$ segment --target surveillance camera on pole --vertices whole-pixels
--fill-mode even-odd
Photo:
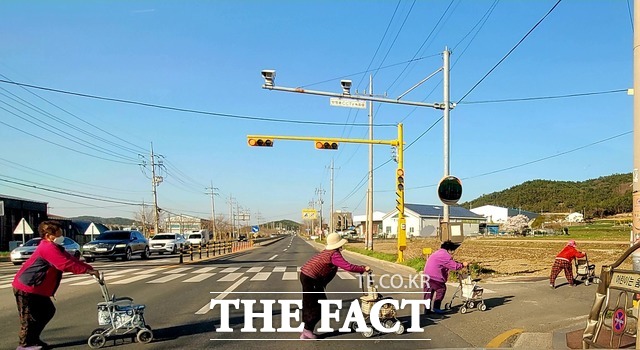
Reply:
[[[341,80],[341,83],[340,81],[343,90],[343,94],[346,95],[351,95],[350,92],[352,81],[350,80]]]
[[[273,87],[275,82],[276,71],[274,70],[263,70],[261,73],[265,81],[264,87]]]

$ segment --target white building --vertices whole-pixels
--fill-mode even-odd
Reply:
[[[531,221],[540,215],[539,214],[520,209],[510,208],[501,207],[492,205],[485,205],[469,210],[474,213],[485,217],[488,223],[502,223],[506,222],[508,218],[521,214],[527,216]]]
[[[407,237],[413,236],[428,237],[437,236],[441,219],[443,215],[443,205],[438,205],[405,204],[405,211],[406,229]],[[462,232],[466,236],[479,234],[479,225],[486,222],[485,218],[459,206],[449,206],[449,223],[462,223]],[[382,225],[384,234],[388,237],[397,237],[398,215],[398,210],[394,210],[384,216]]]
[[[383,219],[386,213],[378,211],[373,211],[373,231],[375,236],[383,232],[382,230],[383,224]],[[365,226],[367,218],[365,213],[365,215],[357,215],[353,216],[353,225],[356,226],[356,230],[359,236],[363,236],[363,227]]]
[[[584,218],[583,214],[578,212],[575,212],[570,214],[565,218],[565,222],[578,223],[584,222]]]

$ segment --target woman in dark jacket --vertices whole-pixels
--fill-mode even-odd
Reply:
[[[62,246],[64,238],[60,224],[54,221],[44,221],[39,225],[38,230],[42,240],[32,255],[23,265],[15,276],[12,285],[18,308],[21,327],[19,334],[19,345],[17,350],[38,350],[49,346],[40,339],[41,333],[47,324],[54,316],[56,309],[51,300],[60,284],[63,272],[70,272],[74,274],[89,274],[99,277],[99,272],[90,265],[85,263],[70,255]]]
[[[321,318],[321,312],[319,300],[326,299],[325,289],[328,284],[336,275],[338,268],[351,272],[363,273],[370,270],[369,266],[363,266],[351,264],[345,260],[341,253],[342,247],[348,242],[336,233],[332,233],[327,236],[327,244],[324,250],[313,257],[303,265],[300,271],[300,281],[302,285],[303,292],[302,301],[303,306],[302,311],[302,317],[304,324],[304,329],[299,339],[317,339],[313,331],[317,323]]]

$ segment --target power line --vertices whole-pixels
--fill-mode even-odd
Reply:
[[[462,98],[459,99],[458,104],[460,103],[485,79],[519,46],[538,26],[545,19],[552,13],[562,0],[558,0],[554,6],[529,30],[518,42],[512,49],[508,51],[506,55],[501,59],[471,88],[468,92],[464,94]]]
[[[505,102],[515,102],[528,101],[545,100],[556,99],[577,97],[597,95],[617,93],[623,92],[627,92],[627,89],[616,89],[614,90],[608,90],[595,92],[579,93],[561,95],[549,96],[532,97],[518,98],[505,99],[487,100],[464,102],[459,103],[462,104],[467,105],[476,104],[502,103]]]
[[[167,106],[136,101],[114,98],[100,96],[57,89],[16,82],[0,79],[0,83],[11,84],[36,89],[64,94],[87,98],[134,105],[173,111],[198,114],[206,115],[225,118],[271,122],[312,125],[339,126],[344,126],[344,123],[316,121],[293,120],[273,118],[258,117],[203,111],[191,109]],[[377,124],[374,126],[383,127],[395,127],[395,124]],[[352,124],[353,126],[368,127],[366,122],[361,124]]]

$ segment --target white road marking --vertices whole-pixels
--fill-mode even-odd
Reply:
[[[276,255],[275,255],[268,259],[268,260],[272,260],[276,258],[278,255],[277,253]]]
[[[166,267],[160,267],[156,268],[153,268],[153,269],[136,272],[133,274],[147,274],[156,273],[158,272],[166,269]]]
[[[146,282],[149,283],[164,283],[183,276],[186,275],[183,273],[173,273],[175,274],[170,274],[166,276],[150,281]]]
[[[132,277],[117,281],[110,283],[113,284],[126,284],[140,280],[153,277],[156,274],[141,274]]]
[[[272,272],[258,272],[252,279],[251,277],[251,281],[263,281],[267,280],[271,273]]]
[[[196,271],[192,271],[192,273],[207,273],[214,269],[218,268],[216,267],[205,267],[203,268],[197,269]]]
[[[220,282],[234,281],[241,277],[244,274],[242,273],[230,273],[217,281],[221,281]]]
[[[192,269],[191,267],[183,267],[181,268],[175,268],[169,269],[163,273],[167,274],[172,274],[181,273],[186,271]]]
[[[348,272],[342,271],[340,271],[336,274],[342,279],[356,279],[356,277],[352,274]]]
[[[286,267],[278,266],[279,267],[274,267],[273,272],[284,272],[286,271]]]
[[[236,271],[240,268],[238,267],[229,267],[227,268],[223,269],[225,270],[220,271],[220,273],[231,273]]]
[[[265,267],[260,266],[256,266],[258,267],[252,267],[246,272],[253,273],[259,272]]]
[[[282,280],[297,280],[298,278],[298,273],[296,272],[285,272],[283,275]]]
[[[228,294],[234,290],[248,278],[249,277],[243,277],[228,288],[223,292],[214,298],[212,299],[216,300],[220,300],[225,298]],[[210,307],[211,303],[209,302],[194,314],[206,314],[210,309]]]
[[[199,273],[201,274],[197,274],[197,275],[183,281],[181,282],[200,282],[216,274],[214,273]]]

